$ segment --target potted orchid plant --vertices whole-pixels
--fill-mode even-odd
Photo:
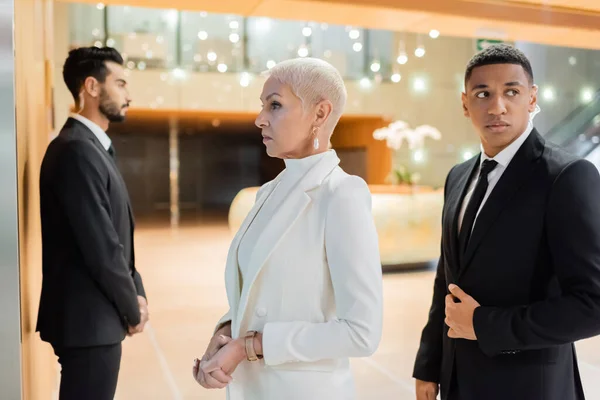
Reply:
[[[427,125],[422,125],[412,129],[408,123],[399,120],[393,122],[387,126],[373,131],[373,137],[377,140],[385,140],[388,147],[396,151],[400,150],[405,140],[410,150],[415,151],[423,148],[425,139],[428,137],[434,140],[441,140],[441,133],[434,127]],[[419,183],[420,177],[418,173],[412,172],[404,165],[399,165],[395,162],[387,179],[393,184],[399,185],[403,184],[413,186]]]

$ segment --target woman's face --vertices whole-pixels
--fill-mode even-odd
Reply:
[[[314,153],[313,143],[314,137],[313,132],[316,116],[314,110],[304,111],[302,101],[292,91],[289,85],[283,84],[270,76],[265,83],[261,95],[262,109],[255,121],[256,126],[262,130],[263,142],[266,147],[266,151],[269,156],[279,158],[302,158]]]

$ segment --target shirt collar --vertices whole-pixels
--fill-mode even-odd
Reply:
[[[104,149],[108,151],[111,145],[111,140],[104,130],[95,123],[79,114],[71,113],[70,117],[77,120],[87,126],[97,138],[100,142]]]
[[[533,129],[533,123],[530,121],[528,124],[527,129],[513,142],[494,157],[493,158],[486,155],[482,145],[481,144],[481,148],[480,167],[484,160],[495,160],[500,165],[506,168],[512,159],[531,133]]]

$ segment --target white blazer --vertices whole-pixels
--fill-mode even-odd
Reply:
[[[271,212],[269,225],[262,231],[253,252],[240,289],[238,254],[240,240],[258,211],[280,179],[281,175],[258,190],[255,204],[242,224],[231,244],[226,265],[225,279],[230,310],[218,324],[231,321],[233,338],[243,336],[249,329],[263,332],[263,360],[251,363],[243,361],[233,374],[233,381],[228,387],[228,400],[346,400],[356,398],[348,357],[369,357],[378,347],[382,331],[382,276],[377,234],[372,216],[370,192],[365,182],[359,177],[348,175],[338,167],[339,159],[334,151],[329,151],[298,183],[288,188],[281,205],[274,210],[265,209],[260,212]]]

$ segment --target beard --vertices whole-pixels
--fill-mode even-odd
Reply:
[[[100,100],[99,111],[111,122],[121,122],[125,120],[125,115],[121,114],[121,112],[124,108],[128,107],[128,104],[120,105],[111,99],[107,92],[103,88],[100,94]]]

